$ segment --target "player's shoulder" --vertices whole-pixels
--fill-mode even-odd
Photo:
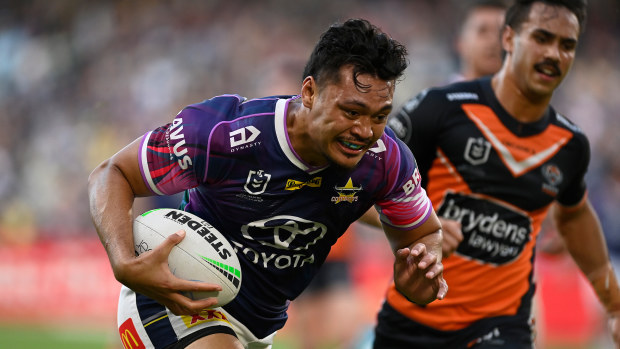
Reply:
[[[575,140],[582,143],[589,145],[589,141],[587,137],[581,128],[574,122],[568,117],[557,111],[552,107],[550,105],[549,110],[551,117],[552,115],[551,123],[568,131],[572,133]]]
[[[549,109],[550,114],[553,116],[553,123],[560,127],[564,128],[576,134],[583,134],[583,132],[579,126],[566,116],[556,110],[550,106]]]
[[[480,103],[485,97],[485,89],[487,85],[490,89],[490,81],[484,78],[475,80],[454,82],[446,85],[432,87],[425,89],[409,100],[403,105],[402,110],[407,113],[411,112],[416,109],[422,104],[424,108],[431,108],[436,110],[460,105],[464,103]]]
[[[438,89],[438,94],[441,95],[444,101],[451,103],[478,102],[484,98],[485,87],[490,87],[490,78],[482,78],[480,79],[465,81],[455,82]]]
[[[400,141],[399,137],[395,134],[394,130],[389,127],[386,127],[382,136],[379,140],[384,143],[386,148],[400,147],[399,146],[399,141]]]
[[[201,114],[207,114],[221,118],[227,118],[234,117],[235,113],[239,108],[239,106],[248,100],[247,98],[236,94],[227,94],[213,97],[202,101],[202,102],[191,104],[185,107],[182,112],[186,113]]]
[[[220,121],[230,121],[242,117],[259,114],[263,115],[275,112],[276,105],[279,100],[293,97],[291,96],[273,96],[249,99],[237,94],[226,94],[213,97],[198,103],[189,105],[184,108],[182,112],[188,114],[195,114],[203,116],[207,116],[212,119],[216,119]]]
[[[384,159],[387,164],[397,164],[401,162],[414,162],[414,159],[410,149],[395,132],[392,128],[386,127],[382,136],[378,141],[376,145],[369,150],[369,152],[380,153],[385,153]]]

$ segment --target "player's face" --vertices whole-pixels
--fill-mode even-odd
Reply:
[[[327,82],[318,86],[314,84],[314,93],[304,95],[304,103],[311,101],[311,116],[308,129],[311,141],[311,146],[304,158],[309,160],[315,165],[331,163],[344,168],[351,168],[356,166],[366,152],[383,134],[387,119],[392,107],[394,85],[393,81],[385,81],[369,75],[359,75],[357,78],[360,83],[369,87],[362,90],[355,86],[353,78],[353,69],[350,65],[340,69],[340,78],[338,82]],[[312,87],[305,84],[312,84],[314,80],[305,79],[303,89]]]
[[[457,46],[459,53],[464,64],[464,72],[466,79],[472,79],[487,75],[493,74],[501,68],[502,62],[500,35],[501,26],[503,22],[504,10],[499,8],[487,7],[481,7],[473,10],[464,24]]]
[[[505,49],[510,53],[510,72],[513,76],[520,90],[528,97],[540,97],[549,98],[555,89],[565,77],[574,61],[579,32],[579,25],[577,16],[562,6],[551,6],[540,3],[533,3],[528,20],[524,22],[518,33],[508,28],[504,38]]]

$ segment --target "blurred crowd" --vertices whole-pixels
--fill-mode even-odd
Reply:
[[[458,69],[453,43],[460,0],[385,1],[321,0],[294,1],[280,0],[258,1],[147,1],[9,0],[1,3],[0,23],[0,243],[22,243],[41,238],[94,235],[88,211],[86,184],[89,172],[100,162],[143,133],[171,120],[181,107],[219,94],[236,93],[249,97],[298,93],[304,63],[320,33],[332,23],[352,17],[365,17],[407,46],[410,54],[410,67],[398,87],[394,102],[398,105],[425,87],[442,84]],[[617,151],[620,147],[620,98],[616,97],[620,89],[620,5],[617,0],[590,0],[589,18],[573,70],[553,98],[556,108],[581,126],[591,141],[592,158],[588,180],[592,201],[601,218],[611,250],[620,251],[620,158]]]

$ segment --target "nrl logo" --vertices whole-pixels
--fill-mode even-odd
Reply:
[[[358,196],[356,196],[357,192],[363,189],[361,186],[355,188],[350,177],[344,187],[337,187],[339,186],[334,187],[338,194],[338,196],[333,196],[330,201],[336,204],[342,202],[346,202],[350,203],[358,201]]]
[[[476,139],[472,138],[469,138],[465,149],[464,156],[467,161],[473,165],[478,165],[486,163],[488,159],[491,148],[491,144],[483,138],[481,137]]]
[[[263,193],[266,189],[267,185],[271,178],[271,174],[269,174],[261,170],[256,171],[250,170],[244,187],[245,191],[250,194],[254,195],[258,195]]]

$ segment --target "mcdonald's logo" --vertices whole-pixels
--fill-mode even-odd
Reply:
[[[124,323],[119,326],[119,333],[123,347],[126,349],[146,349],[138,334],[131,318],[128,318]]]

